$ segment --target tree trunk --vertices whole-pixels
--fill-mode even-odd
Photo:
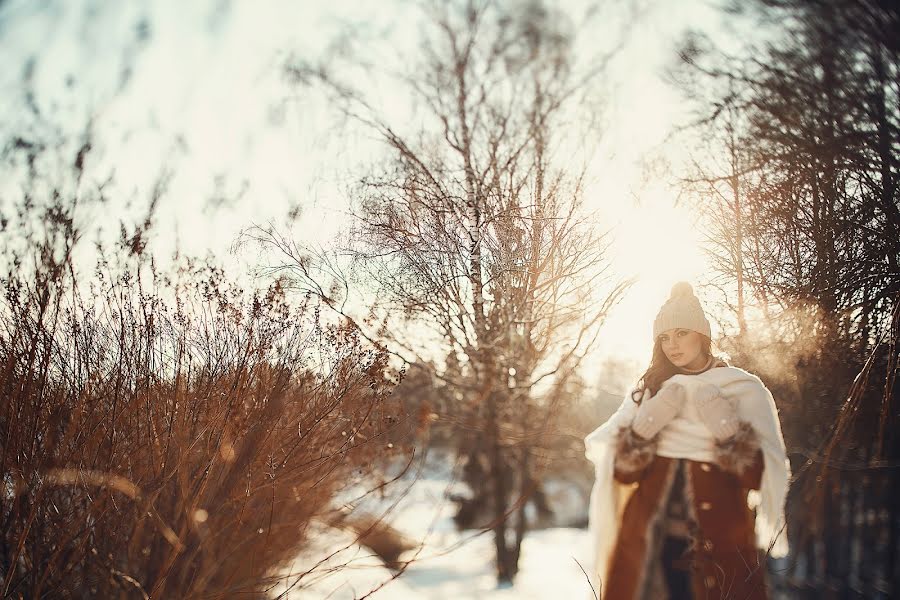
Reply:
[[[514,569],[510,567],[511,553],[506,538],[508,526],[506,520],[506,514],[509,494],[509,490],[506,484],[506,472],[499,434],[497,403],[497,392],[490,392],[486,398],[488,416],[486,426],[486,431],[488,436],[490,471],[490,482],[492,493],[494,543],[496,551],[496,568],[498,585],[503,586],[511,584],[515,574]]]

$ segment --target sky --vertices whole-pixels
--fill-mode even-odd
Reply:
[[[84,0],[32,2],[9,0],[0,3],[0,53],[9,67],[0,72],[0,122],[5,132],[19,126],[22,108],[21,79],[29,59],[34,59],[34,90],[42,110],[64,126],[85,123],[89,114],[98,141],[89,172],[96,182],[112,170],[119,203],[83,216],[115,234],[118,220],[141,217],[156,182],[163,175],[168,191],[158,208],[153,241],[157,251],[175,250],[194,255],[211,254],[233,270],[245,272],[258,257],[230,253],[236,235],[250,224],[286,223],[289,210],[299,205],[302,217],[292,227],[299,235],[328,242],[345,223],[346,197],[340,185],[374,143],[364,136],[350,138],[339,132],[323,99],[299,92],[284,79],[283,66],[292,55],[311,59],[327,51],[336,34],[349,24],[356,27],[356,44],[365,45],[367,36],[388,35],[395,58],[413,50],[416,39],[412,3],[385,3],[332,0],[327,2],[199,0],[185,3],[172,0],[107,2]],[[708,269],[699,246],[696,216],[675,203],[675,194],[664,180],[646,169],[650,157],[679,151],[663,144],[672,125],[684,117],[684,104],[659,75],[674,58],[674,44],[688,25],[720,32],[721,17],[709,3],[698,0],[663,1],[642,0],[624,45],[607,72],[605,127],[588,175],[587,206],[616,232],[612,258],[615,270],[638,280],[604,327],[599,353],[639,361],[649,360],[653,318],[675,280],[701,281]],[[611,44],[620,30],[622,3],[610,3],[610,31],[600,32],[587,43]],[[374,93],[402,119],[404,103],[393,90],[372,81]],[[17,194],[12,178],[2,177],[0,207]],[[583,8],[581,0],[566,0],[562,5],[574,15]]]

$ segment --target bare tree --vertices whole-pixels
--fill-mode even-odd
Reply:
[[[896,185],[900,144],[900,47],[897,36],[900,14],[892,4],[861,0],[821,3],[801,0],[764,0],[742,8],[757,26],[771,33],[766,42],[733,56],[720,51],[699,35],[684,45],[682,80],[696,102],[698,120],[688,133],[702,132],[702,144],[710,144],[709,156],[697,161],[690,183],[711,224],[716,268],[728,283],[736,282],[764,317],[746,326],[742,290],[735,308],[740,330],[730,341],[737,354],[776,382],[789,447],[797,464],[791,502],[795,555],[809,565],[809,579],[833,579],[868,594],[879,586],[878,579],[896,580],[900,524],[892,501],[900,480],[885,462],[900,459],[894,374],[896,367],[897,306],[900,301],[900,196]],[[855,523],[858,511],[889,515],[885,523]],[[710,158],[717,154],[731,159],[724,167]],[[863,556],[853,561],[854,546],[863,547]],[[885,540],[874,533],[880,528],[891,533]]]
[[[498,582],[505,584],[514,578],[526,525],[524,504],[538,485],[547,457],[543,451],[566,387],[588,350],[596,344],[598,328],[630,284],[612,279],[606,256],[607,238],[583,207],[585,168],[571,162],[579,144],[573,124],[579,119],[588,129],[595,118],[590,101],[609,56],[593,57],[581,68],[572,54],[577,32],[572,20],[538,1],[511,8],[473,0],[427,3],[428,26],[412,69],[400,82],[425,109],[421,128],[409,134],[374,109],[364,93],[343,80],[333,68],[294,63],[289,70],[300,83],[321,86],[340,110],[371,128],[385,145],[386,160],[361,177],[353,192],[351,243],[345,249],[365,281],[375,285],[382,302],[372,320],[383,324],[373,335],[416,365],[426,365],[423,347],[440,354],[434,374],[460,393],[459,451],[465,458],[464,475],[480,501],[488,505],[496,549]],[[343,298],[321,282],[325,262],[312,260],[307,250],[270,227],[247,230],[246,236],[282,253],[272,272],[291,273],[299,288],[319,294],[341,311]],[[592,24],[592,11],[581,22],[586,31]],[[424,331],[432,345],[416,340]]]

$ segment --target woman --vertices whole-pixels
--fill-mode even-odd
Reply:
[[[788,552],[783,509],[790,471],[774,398],[759,378],[712,355],[710,325],[689,283],[679,281],[655,318],[653,356],[649,367],[614,415],[585,438],[586,455],[595,465],[596,479],[590,502],[590,528],[594,554],[590,595],[608,599],[768,598],[765,561],[758,548],[777,558]]]

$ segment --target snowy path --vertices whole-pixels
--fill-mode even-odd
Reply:
[[[456,532],[452,519],[454,506],[442,500],[450,483],[449,462],[439,454],[429,457],[427,468],[398,505],[389,522],[414,540],[424,540],[425,544],[418,557],[401,575],[371,596],[375,600],[467,599],[490,600],[510,599],[539,600],[563,598],[582,598],[589,593],[586,580],[575,559],[586,567],[589,548],[587,530],[573,528],[556,528],[529,532],[524,539],[519,573],[512,587],[498,590],[494,573],[492,532],[474,536],[474,531]],[[325,564],[336,566],[346,563],[350,565],[332,573],[319,569],[312,586],[279,597],[292,600],[348,600],[360,597],[393,575],[368,549],[353,544]],[[332,529],[325,532],[315,540],[315,548],[297,559],[294,570],[301,565],[309,565],[312,557],[321,557],[350,543],[352,536]],[[285,589],[283,585],[273,591],[274,598]]]

